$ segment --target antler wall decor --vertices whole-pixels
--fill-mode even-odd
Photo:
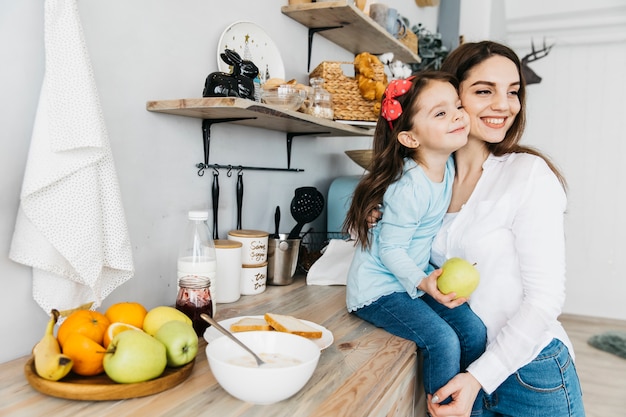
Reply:
[[[542,79],[539,75],[534,72],[528,65],[528,63],[538,60],[547,56],[552,48],[555,44],[547,46],[544,38],[543,46],[540,50],[535,50],[534,42],[531,39],[531,53],[527,54],[521,59],[522,69],[522,75],[523,75],[527,85],[532,84],[540,83]]]

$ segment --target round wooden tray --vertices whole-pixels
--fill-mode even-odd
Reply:
[[[146,396],[161,392],[176,386],[188,378],[195,364],[195,360],[179,368],[173,368],[167,367],[161,376],[152,380],[138,383],[122,384],[114,382],[105,374],[94,376],[80,376],[72,372],[59,381],[50,381],[37,376],[32,356],[25,365],[24,370],[27,381],[32,387],[43,394],[66,399],[93,401],[118,400]]]

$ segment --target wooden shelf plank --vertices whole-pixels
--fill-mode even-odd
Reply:
[[[290,133],[307,134],[318,136],[369,136],[373,135],[373,129],[358,127],[308,115],[300,112],[284,110],[250,100],[233,97],[208,97],[204,98],[193,98],[149,101],[145,105],[148,111],[203,119],[240,119],[229,121],[229,123]]]
[[[421,62],[419,55],[411,50],[395,38],[354,5],[348,3],[344,0],[331,2],[308,3],[284,6],[281,9],[282,13],[309,28],[343,27],[317,32],[322,36],[349,51],[355,54],[366,52],[377,55],[393,51],[395,58],[406,63],[417,63]]]

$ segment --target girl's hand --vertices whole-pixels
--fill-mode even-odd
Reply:
[[[480,384],[470,373],[467,372],[456,375],[445,385],[432,395],[427,395],[427,405],[429,413],[434,417],[469,417],[476,398],[481,388]],[[452,401],[444,406],[438,402],[448,397],[452,396]]]
[[[423,279],[417,287],[418,289],[423,291],[430,295],[434,299],[441,304],[449,308],[454,308],[466,302],[468,298],[462,298],[462,297],[455,299],[456,293],[453,292],[448,294],[444,294],[440,292],[437,286],[437,278],[442,274],[442,269],[436,269],[429,275]]]

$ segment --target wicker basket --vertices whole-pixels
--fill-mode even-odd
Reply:
[[[324,79],[324,83],[323,88],[332,94],[332,99],[334,110],[334,120],[341,120],[366,121],[376,121],[379,117],[374,108],[375,100],[367,100],[361,96],[356,78],[352,77],[346,76],[341,65],[355,65],[351,62],[329,61],[323,61],[311,72],[310,77],[320,77]],[[384,71],[384,65],[374,65],[374,71],[377,79],[383,79],[385,74]]]

